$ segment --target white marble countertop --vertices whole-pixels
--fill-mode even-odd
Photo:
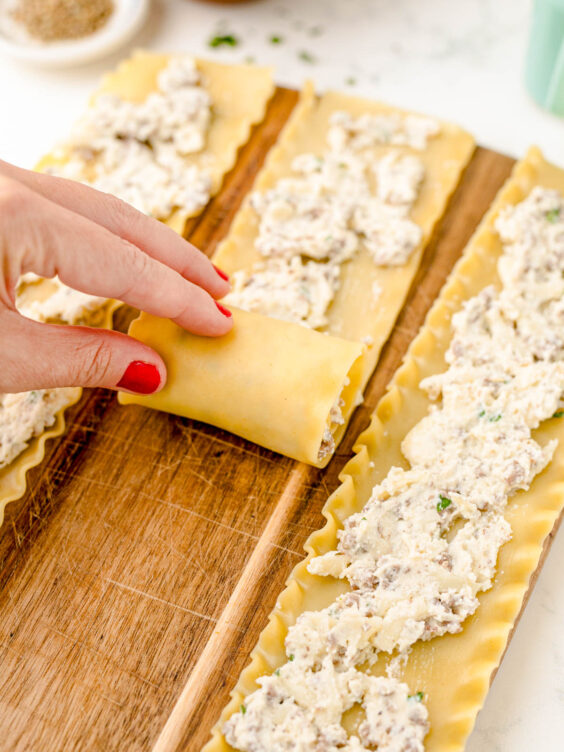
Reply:
[[[277,82],[298,87],[306,77],[314,78],[318,86],[345,89],[455,121],[472,132],[480,143],[518,158],[533,142],[541,147],[547,157],[564,166],[564,121],[537,108],[524,90],[522,78],[530,9],[529,0],[292,0],[263,0],[236,6],[209,4],[192,0],[171,0],[155,4],[150,22],[132,45],[167,51],[186,51],[227,61],[253,60],[275,65]],[[549,752],[563,749],[564,729],[564,536],[563,529],[553,544],[552,550],[473,732],[466,752],[527,752],[536,747]],[[43,71],[4,59],[0,61],[0,157],[27,167],[66,135],[70,125],[81,113],[101,74],[129,52],[126,48],[117,55],[91,66],[61,71]],[[240,41],[236,47],[211,50],[206,42],[216,33],[233,33]],[[282,37],[280,45],[269,42],[272,35]]]

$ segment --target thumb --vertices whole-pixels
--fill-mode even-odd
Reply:
[[[117,332],[85,327],[43,324],[30,320],[11,310],[5,310],[0,313],[0,393],[68,386],[104,387],[148,394],[158,391],[166,382],[166,368],[162,359],[155,351],[131,337]]]

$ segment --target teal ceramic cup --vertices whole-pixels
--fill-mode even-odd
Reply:
[[[539,105],[559,115],[564,115],[564,0],[534,0],[531,29],[525,69],[525,81],[528,92]]]

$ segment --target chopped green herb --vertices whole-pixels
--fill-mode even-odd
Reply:
[[[490,422],[497,422],[502,419],[502,414],[500,413],[496,413],[498,414],[488,416],[488,421]],[[483,417],[487,414],[485,409],[481,409],[478,414],[478,417]]]
[[[246,712],[246,706],[243,704],[241,704],[240,707],[240,711],[243,716]]]
[[[361,519],[361,521],[367,521],[367,519],[364,515]]]
[[[422,702],[424,698],[424,693],[420,691],[418,691],[412,695],[408,695],[408,699],[411,699],[416,701],[417,702]]]
[[[294,659],[294,655],[292,654],[288,656],[288,660],[291,661],[295,660]]]
[[[350,76],[345,79],[345,81],[346,85],[351,86],[352,86],[356,85],[357,81],[356,77]]]
[[[274,45],[280,44],[284,41],[284,37],[276,35],[272,35],[269,40],[271,44],[276,44]]]
[[[452,503],[451,499],[442,495],[439,495],[440,500],[437,504],[437,511],[442,511],[449,507]]]
[[[555,208],[546,212],[546,218],[549,222],[553,223],[557,222],[560,216],[560,208]]]
[[[234,47],[238,45],[239,41],[234,35],[230,34],[224,35],[217,35],[213,37],[209,40],[208,45],[213,48],[223,46],[227,46]]]
[[[315,37],[320,36],[323,32],[323,27],[319,26],[314,26],[309,29],[309,32],[310,36]]]
[[[276,676],[280,676],[280,670],[279,668],[275,670],[274,673]]]
[[[316,59],[312,54],[305,50],[301,50],[298,55],[299,59],[310,64],[316,63]]]
[[[557,410],[553,415],[552,417],[555,418],[560,418],[564,416],[564,410]]]

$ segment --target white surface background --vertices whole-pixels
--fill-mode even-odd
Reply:
[[[60,71],[43,71],[4,59],[0,61],[0,157],[24,166],[30,166],[68,132],[71,123],[80,115],[101,74],[137,45],[164,51],[186,51],[233,63],[251,57],[258,62],[275,65],[277,82],[297,87],[307,77],[314,78],[319,88],[335,87],[453,120],[473,132],[479,143],[517,157],[535,142],[549,158],[564,166],[564,121],[539,109],[524,91],[522,76],[530,10],[528,0],[263,0],[232,7],[188,0],[170,0],[155,4],[148,25],[129,48],[95,65]],[[497,676],[467,748],[468,752],[528,752],[535,748],[547,752],[564,748],[564,529],[555,541],[532,597]],[[216,33],[232,33],[241,40],[237,47],[211,50],[206,42]],[[299,59],[302,50],[316,58],[312,64]],[[269,43],[271,34],[284,38],[279,46]]]

